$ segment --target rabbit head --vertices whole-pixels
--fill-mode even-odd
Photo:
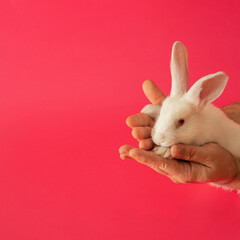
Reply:
[[[152,130],[152,138],[154,143],[161,146],[169,147],[177,143],[194,144],[196,139],[201,137],[203,130],[203,125],[207,123],[207,117],[204,110],[210,105],[210,103],[220,96],[227,84],[228,78],[223,72],[216,72],[218,73],[208,75],[200,79],[188,90],[188,82],[189,78],[188,71],[188,54],[184,45],[180,42],[175,42],[173,46],[170,66],[172,79],[171,95],[164,100],[161,108],[160,113]]]

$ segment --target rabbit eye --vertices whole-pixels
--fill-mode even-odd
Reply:
[[[179,119],[176,125],[177,128],[182,126],[184,124],[185,120],[183,119]]]

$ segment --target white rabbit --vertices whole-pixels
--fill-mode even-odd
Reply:
[[[174,144],[181,143],[185,144],[200,145],[211,142],[217,143],[229,151],[234,155],[240,157],[240,126],[231,120],[218,108],[210,103],[220,96],[227,84],[228,78],[223,72],[219,72],[208,75],[200,79],[188,91],[188,55],[185,46],[180,42],[175,42],[172,49],[171,64],[170,64],[172,79],[172,83],[171,94],[163,102],[161,107],[152,105],[148,105],[143,108],[142,112],[147,114],[156,120],[155,124],[152,130],[152,140],[157,146],[153,150],[157,154],[167,158],[171,158],[170,153],[170,147]]]

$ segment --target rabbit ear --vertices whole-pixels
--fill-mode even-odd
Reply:
[[[178,41],[176,42],[175,42],[172,48],[172,53],[170,65],[171,72],[172,78],[171,96],[180,95],[180,96],[186,93],[188,89],[188,82],[189,78],[188,69],[188,55],[186,47],[180,42]]]
[[[218,73],[208,75],[204,77],[203,77],[196,82],[187,93],[186,96],[188,100],[198,106],[202,107],[207,103],[209,103],[213,101],[220,96],[224,89],[226,85],[228,80],[228,76],[223,72],[216,72]]]

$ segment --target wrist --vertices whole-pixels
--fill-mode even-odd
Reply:
[[[238,191],[239,194],[240,192],[240,158],[236,158],[236,165],[237,169],[236,174],[232,181],[226,184],[223,184],[222,186],[230,189]]]
[[[221,109],[225,114],[227,117],[239,124],[240,124],[240,101],[237,102],[223,107]]]

